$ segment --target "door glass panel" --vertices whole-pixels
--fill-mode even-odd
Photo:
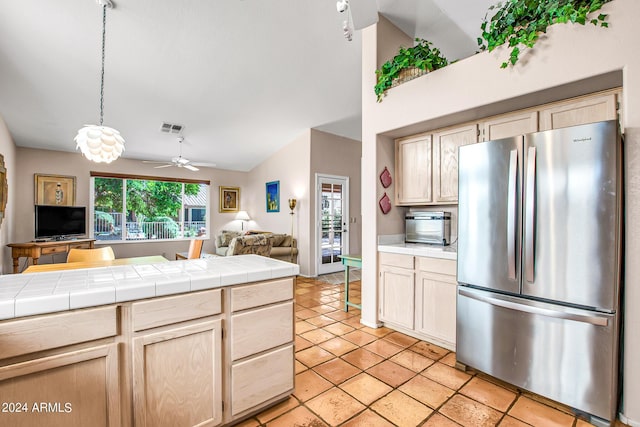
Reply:
[[[341,261],[337,256],[342,254],[342,198],[342,184],[324,183],[320,186],[322,191],[321,197],[322,225],[322,264],[328,264]]]

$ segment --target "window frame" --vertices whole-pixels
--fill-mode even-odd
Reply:
[[[122,238],[115,240],[96,240],[97,243],[121,244],[155,242],[168,242],[189,241],[195,239],[209,239],[211,226],[211,180],[180,178],[163,177],[142,175],[125,174],[90,171],[90,189],[89,218],[89,238],[95,239],[95,178],[120,179],[124,181],[122,186],[123,208],[124,212],[122,212],[124,219],[127,213],[126,204],[127,180],[149,180],[165,182],[181,183],[183,186],[181,195],[182,201],[182,205],[179,209],[179,216],[184,224],[185,199],[184,190],[184,184],[192,184],[207,185],[206,203],[205,207],[206,211],[205,215],[206,231],[204,235],[200,236],[173,238],[152,239],[148,238],[142,239],[126,239],[126,233],[122,233]]]

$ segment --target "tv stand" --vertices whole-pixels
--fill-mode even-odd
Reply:
[[[59,253],[66,253],[73,248],[90,249],[94,248],[95,239],[75,239],[73,240],[53,240],[42,242],[37,241],[22,243],[13,243],[6,245],[12,249],[13,271],[14,275],[19,272],[19,257],[31,258],[34,266],[38,264],[38,259],[43,255],[53,255]]]

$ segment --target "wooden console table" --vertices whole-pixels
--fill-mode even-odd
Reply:
[[[68,240],[37,242],[13,243],[6,245],[12,249],[13,271],[14,275],[19,272],[19,257],[31,258],[34,266],[38,264],[38,259],[43,255],[51,255],[59,253],[67,253],[70,249],[75,248],[90,249],[94,247],[95,239],[78,239],[74,240]]]

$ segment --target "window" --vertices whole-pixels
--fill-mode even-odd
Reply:
[[[191,180],[98,173],[91,172],[91,213],[93,238],[103,241],[132,241],[189,239],[197,236],[208,237],[209,187],[209,181]]]

